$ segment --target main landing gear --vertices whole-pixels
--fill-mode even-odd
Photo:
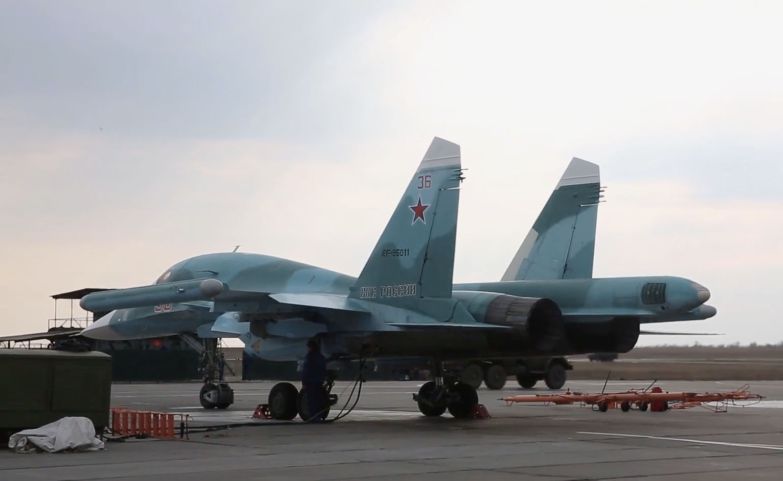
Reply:
[[[450,376],[444,377],[441,362],[435,362],[434,379],[422,385],[418,393],[412,397],[417,403],[421,413],[429,417],[436,417],[442,415],[447,409],[452,416],[460,419],[472,417],[475,409],[478,404],[478,397],[476,389],[467,383]]]
[[[322,421],[326,419],[329,413],[330,409],[338,400],[337,395],[330,394],[334,381],[334,376],[329,376],[323,386],[319,397],[324,401],[322,409],[318,412],[314,412],[308,404],[308,399],[313,399],[306,393],[305,387],[300,391],[292,384],[288,382],[282,382],[275,384],[269,394],[268,401],[269,411],[272,418],[278,420],[293,420],[298,414],[302,420],[307,422],[316,421]]]
[[[218,339],[203,339],[203,345],[202,360],[204,383],[199,394],[199,398],[201,406],[206,409],[227,409],[234,401],[234,393],[232,388],[224,380],[223,372],[225,367],[225,361],[223,355],[218,346]]]

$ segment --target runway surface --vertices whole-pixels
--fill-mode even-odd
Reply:
[[[335,424],[272,423],[259,420],[257,425],[191,435],[188,441],[131,440],[123,443],[108,443],[106,451],[93,453],[17,455],[7,451],[0,452],[0,478],[4,481],[29,480],[244,480],[262,479],[309,480],[371,479],[376,480],[597,480],[602,479],[695,480],[779,479],[783,468],[783,382],[751,382],[752,390],[768,398],[753,407],[730,408],[728,413],[715,413],[699,408],[658,413],[614,410],[602,414],[580,406],[506,405],[497,398],[507,394],[551,392],[544,389],[524,390],[509,385],[503,392],[480,389],[480,401],[487,406],[493,418],[485,420],[456,420],[447,415],[432,419],[419,415],[410,395],[418,389],[419,382],[368,382],[355,412]],[[113,406],[191,413],[195,426],[251,422],[250,413],[266,396],[273,382],[233,383],[237,401],[229,410],[205,412],[197,406],[198,383],[113,385]],[[744,382],[659,382],[667,390],[710,391],[736,389]],[[579,391],[600,391],[604,381],[570,381],[566,386]],[[613,391],[646,385],[639,382],[610,382],[606,390]],[[348,383],[340,383],[335,392],[341,392]]]

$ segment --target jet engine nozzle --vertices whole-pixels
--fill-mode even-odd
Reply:
[[[468,311],[477,321],[494,325],[512,327],[514,333],[521,336],[523,343],[539,352],[549,352],[555,349],[565,337],[565,330],[561,312],[557,304],[550,299],[521,297],[490,292],[470,291],[454,291],[454,297],[462,301]]]

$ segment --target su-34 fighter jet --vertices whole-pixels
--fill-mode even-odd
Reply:
[[[452,281],[460,185],[463,180],[459,146],[435,137],[424,156],[358,278],[280,258],[239,252],[202,255],[180,262],[164,272],[154,285],[93,293],[81,299],[82,308],[98,313],[107,313],[82,332],[87,337],[106,340],[136,339],[173,335],[206,338],[240,337],[249,353],[270,360],[299,360],[305,356],[307,339],[318,339],[323,353],[331,359],[350,359],[413,356],[433,359],[433,379],[422,386],[416,398],[421,413],[436,417],[448,410],[454,417],[470,417],[478,401],[475,387],[443,375],[442,361],[465,359],[491,359],[560,355],[601,351],[626,352],[635,346],[642,323],[708,318],[715,314],[715,309],[704,305],[710,291],[690,280],[674,277],[591,279],[596,205],[599,194],[597,165],[574,158],[501,282],[453,285]],[[280,383],[271,390],[269,402],[273,418],[290,419],[297,414],[297,389],[288,383]],[[207,379],[200,392],[203,407],[227,408],[234,398],[229,386]]]

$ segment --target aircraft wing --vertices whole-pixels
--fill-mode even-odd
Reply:
[[[62,330],[26,334],[6,336],[0,337],[0,342],[23,342],[39,340],[51,340],[61,338],[69,337],[79,333],[83,329],[77,328],[60,329]]]
[[[192,280],[123,289],[108,290],[87,295],[79,302],[82,308],[95,312],[104,312],[119,309],[178,303],[199,310],[208,310],[212,307],[207,301],[230,302],[252,301],[271,299],[281,304],[318,308],[362,312],[368,311],[361,303],[344,295],[323,293],[274,293],[232,290],[224,283],[216,279]]]
[[[274,294],[270,294],[269,297],[282,304],[347,311],[364,312],[368,312],[367,308],[345,295],[321,293],[278,293]]]
[[[483,329],[494,330],[508,330],[513,329],[513,326],[505,326],[493,324],[481,323],[465,323],[443,322],[429,322],[425,323],[390,323],[389,325],[406,329],[470,329],[479,330]]]

